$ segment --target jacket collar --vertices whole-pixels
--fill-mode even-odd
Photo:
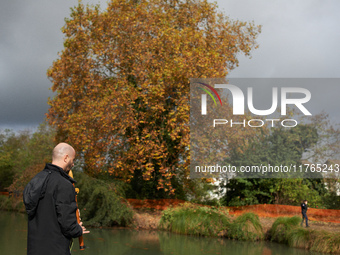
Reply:
[[[74,183],[76,183],[76,181],[72,178],[60,167],[50,163],[47,163],[45,167],[45,169],[53,171],[60,173],[60,175],[67,179],[68,180],[73,184]]]

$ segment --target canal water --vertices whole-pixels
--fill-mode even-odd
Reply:
[[[76,240],[71,254],[114,255],[203,255],[207,254],[230,255],[301,255],[320,254],[299,249],[291,248],[283,245],[267,242],[242,242],[223,239],[180,235],[159,231],[134,230],[126,229],[90,229],[91,233],[84,236],[85,245],[90,247],[84,251],[80,251],[78,247],[78,240]],[[27,230],[27,220],[26,215],[22,214],[0,211],[0,255],[26,255]]]

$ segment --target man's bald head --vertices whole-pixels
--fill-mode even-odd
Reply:
[[[52,164],[56,165],[64,169],[64,171],[68,173],[73,166],[73,161],[75,157],[75,151],[73,147],[66,143],[60,143],[53,149],[52,156]]]

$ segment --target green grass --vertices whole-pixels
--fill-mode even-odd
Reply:
[[[163,212],[160,222],[160,228],[171,231],[176,233],[193,235],[200,236],[219,236],[223,235],[223,231],[229,228],[230,224],[230,220],[227,216],[226,213],[216,208],[203,207],[198,205],[194,205],[189,203],[185,203],[184,205],[174,208],[171,208],[164,211]]]
[[[310,245],[309,243],[311,238],[311,232],[306,229],[302,228],[294,228],[287,232],[287,241],[288,245],[292,247],[308,249]]]
[[[318,252],[327,253],[340,253],[340,238],[339,233],[332,233],[324,231],[310,230],[305,229],[301,228],[297,228],[289,232],[288,238],[288,242],[289,246],[297,248],[302,248]]]
[[[226,211],[213,207],[205,207],[188,203],[175,208],[171,208],[164,211],[163,212],[160,222],[160,228],[176,233],[200,236],[225,237],[237,240],[244,240],[251,241],[263,239],[263,231],[258,216],[252,213],[247,213],[240,216],[235,220],[231,221]]]
[[[232,239],[234,239],[248,241],[262,240],[264,237],[263,229],[262,228],[259,218],[256,214],[252,213],[246,213],[241,215],[231,224],[231,225],[228,231],[228,237]]]
[[[323,231],[311,231],[310,247],[309,248],[310,250],[315,251],[327,253],[340,253],[340,237],[339,233],[334,233]]]
[[[295,228],[298,227],[301,222],[301,220],[299,217],[295,216],[296,217],[279,217],[273,224],[269,232],[271,242],[272,241],[274,241],[280,243],[288,243],[288,236],[287,236],[290,231]]]
[[[270,239],[273,241],[288,244],[290,247],[301,248],[313,251],[327,253],[340,253],[340,237],[339,233],[335,232],[336,233],[330,232],[313,230],[300,227],[301,219],[298,217],[294,217],[290,218],[286,217],[280,217],[274,222],[270,231]]]

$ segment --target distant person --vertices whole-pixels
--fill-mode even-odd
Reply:
[[[302,219],[301,225],[302,227],[305,219],[306,225],[306,227],[309,227],[308,223],[307,210],[308,209],[307,206],[308,201],[306,200],[304,200],[301,205]]]
[[[52,163],[46,164],[45,169],[36,175],[25,188],[24,193],[24,201],[28,217],[27,255],[71,255],[70,249],[72,245],[72,239],[88,233],[82,223],[78,224],[76,217],[76,213],[77,207],[75,199],[75,187],[71,184],[76,183],[68,174],[71,169],[74,165],[75,151],[71,146],[65,143],[60,143],[53,149],[52,156]]]

